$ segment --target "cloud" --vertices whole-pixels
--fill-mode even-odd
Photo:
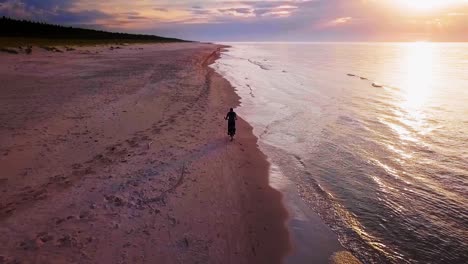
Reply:
[[[26,0],[27,4],[36,8],[45,9],[64,8],[71,6],[75,1],[73,0]]]
[[[265,10],[260,14],[263,16],[269,16],[286,17],[292,15],[293,12],[297,11],[298,7],[299,6],[289,5],[280,5]]]
[[[287,17],[299,9],[298,5],[293,5],[296,1],[246,1],[244,2],[235,3],[235,7],[217,9],[217,11],[223,15],[236,16],[234,17],[253,18],[262,19],[262,17],[274,17],[278,18],[283,17]],[[218,20],[223,18],[220,16],[218,16]],[[309,1],[304,1],[300,3],[308,2]]]
[[[228,15],[238,17],[254,17],[257,15],[254,13],[254,9],[247,7],[241,7],[237,8],[233,8],[219,9],[217,11],[225,15]]]
[[[26,4],[19,0],[10,0],[6,1],[0,2],[0,15],[5,16],[24,19],[29,19],[34,17],[35,16],[42,15],[44,12],[38,9],[31,6],[26,5]]]
[[[468,14],[466,13],[460,13],[452,12],[454,13],[449,13],[446,15],[451,16],[468,16]]]
[[[353,17],[342,17],[337,19],[336,19],[331,22],[335,24],[340,24],[349,22],[352,18]]]
[[[163,12],[168,12],[168,9],[166,8],[156,7],[154,8],[153,9],[153,10]]]
[[[93,24],[100,20],[112,18],[112,16],[106,13],[100,11],[94,10],[87,10],[76,12],[72,12],[61,10],[51,16],[50,21],[54,23],[65,24],[79,24],[83,25],[88,24]]]
[[[333,26],[337,26],[343,24],[349,23],[352,19],[352,17],[339,17],[341,18],[337,18],[329,22],[328,25]]]
[[[141,0],[137,1],[119,0],[98,1],[94,0],[0,0],[0,15],[71,25],[82,25],[116,31],[158,34],[182,38],[200,40],[255,40],[282,41],[286,40],[303,41],[339,40],[350,41],[394,40],[399,41],[410,40],[416,36],[424,36],[424,39],[445,40],[468,40],[468,15],[468,0],[460,0],[463,4],[429,12],[414,12],[406,11],[389,0],[254,0]]]
[[[187,11],[194,15],[208,15],[213,14],[213,10],[198,8],[192,9],[194,8],[190,9]]]
[[[43,21],[60,24],[92,24],[101,19],[108,19],[113,16],[97,10],[85,10],[72,12],[59,6],[55,6],[56,2],[62,2],[60,3],[70,4],[70,1],[28,1],[27,3],[20,0],[8,0],[0,3],[0,15],[17,18],[24,19]]]
[[[138,15],[131,15],[127,16],[127,19],[133,20],[137,20],[148,19],[147,17]]]
[[[221,9],[217,9],[221,12],[233,12],[243,14],[248,14],[252,13],[253,9],[249,8],[248,8],[242,7],[244,8],[237,8]]]

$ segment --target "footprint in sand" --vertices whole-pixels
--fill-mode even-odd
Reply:
[[[167,215],[169,216],[167,216],[170,223],[173,228],[177,223],[178,225],[178,222],[174,217]]]
[[[123,198],[113,195],[107,196],[109,195],[104,195],[105,200],[115,206],[117,206],[119,207],[124,205],[125,204],[125,200],[124,202]]]
[[[56,240],[56,245],[60,247],[71,247],[75,244],[77,243],[77,239],[68,234],[65,234],[60,238]]]
[[[41,232],[36,235],[36,241],[40,243],[44,244],[53,240],[54,238],[54,236],[46,232]]]
[[[80,213],[78,218],[81,220],[86,220],[91,218],[92,216],[90,212],[88,211],[83,211]]]
[[[18,248],[19,248],[26,251],[37,250],[39,247],[35,240],[29,239],[24,241],[23,241],[18,244]]]

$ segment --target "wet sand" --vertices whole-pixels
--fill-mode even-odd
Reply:
[[[280,263],[290,248],[288,234],[285,225],[287,214],[281,203],[281,194],[268,185],[269,164],[259,149],[251,126],[239,119],[236,141],[230,142],[225,134],[226,124],[223,118],[229,107],[238,105],[239,99],[228,82],[207,66],[216,59],[220,46],[186,43],[181,44],[133,45],[128,46],[83,48],[61,53],[34,48],[32,55],[0,55],[0,263]]]

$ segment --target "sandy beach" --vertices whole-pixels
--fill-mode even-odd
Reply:
[[[226,124],[223,118],[229,107],[237,106],[240,100],[227,81],[207,66],[216,59],[221,46],[208,44],[181,43],[120,46],[81,47],[65,52],[46,51],[35,47],[31,55],[0,54],[0,263],[280,263],[291,247],[285,225],[287,214],[281,202],[281,194],[268,185],[269,164],[258,147],[250,125],[239,119],[236,140],[230,143],[225,132]]]

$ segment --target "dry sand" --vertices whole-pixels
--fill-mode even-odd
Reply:
[[[184,44],[132,45],[112,50],[108,47],[83,48],[60,53],[33,48],[33,55],[0,54],[0,263],[279,263],[289,249],[288,234],[284,225],[287,215],[281,204],[281,194],[268,185],[268,163],[258,148],[250,126],[241,119],[238,125],[238,135],[233,143],[225,136],[226,124],[223,118],[229,107],[238,105],[238,98],[227,82],[207,66],[215,59],[219,45]]]

